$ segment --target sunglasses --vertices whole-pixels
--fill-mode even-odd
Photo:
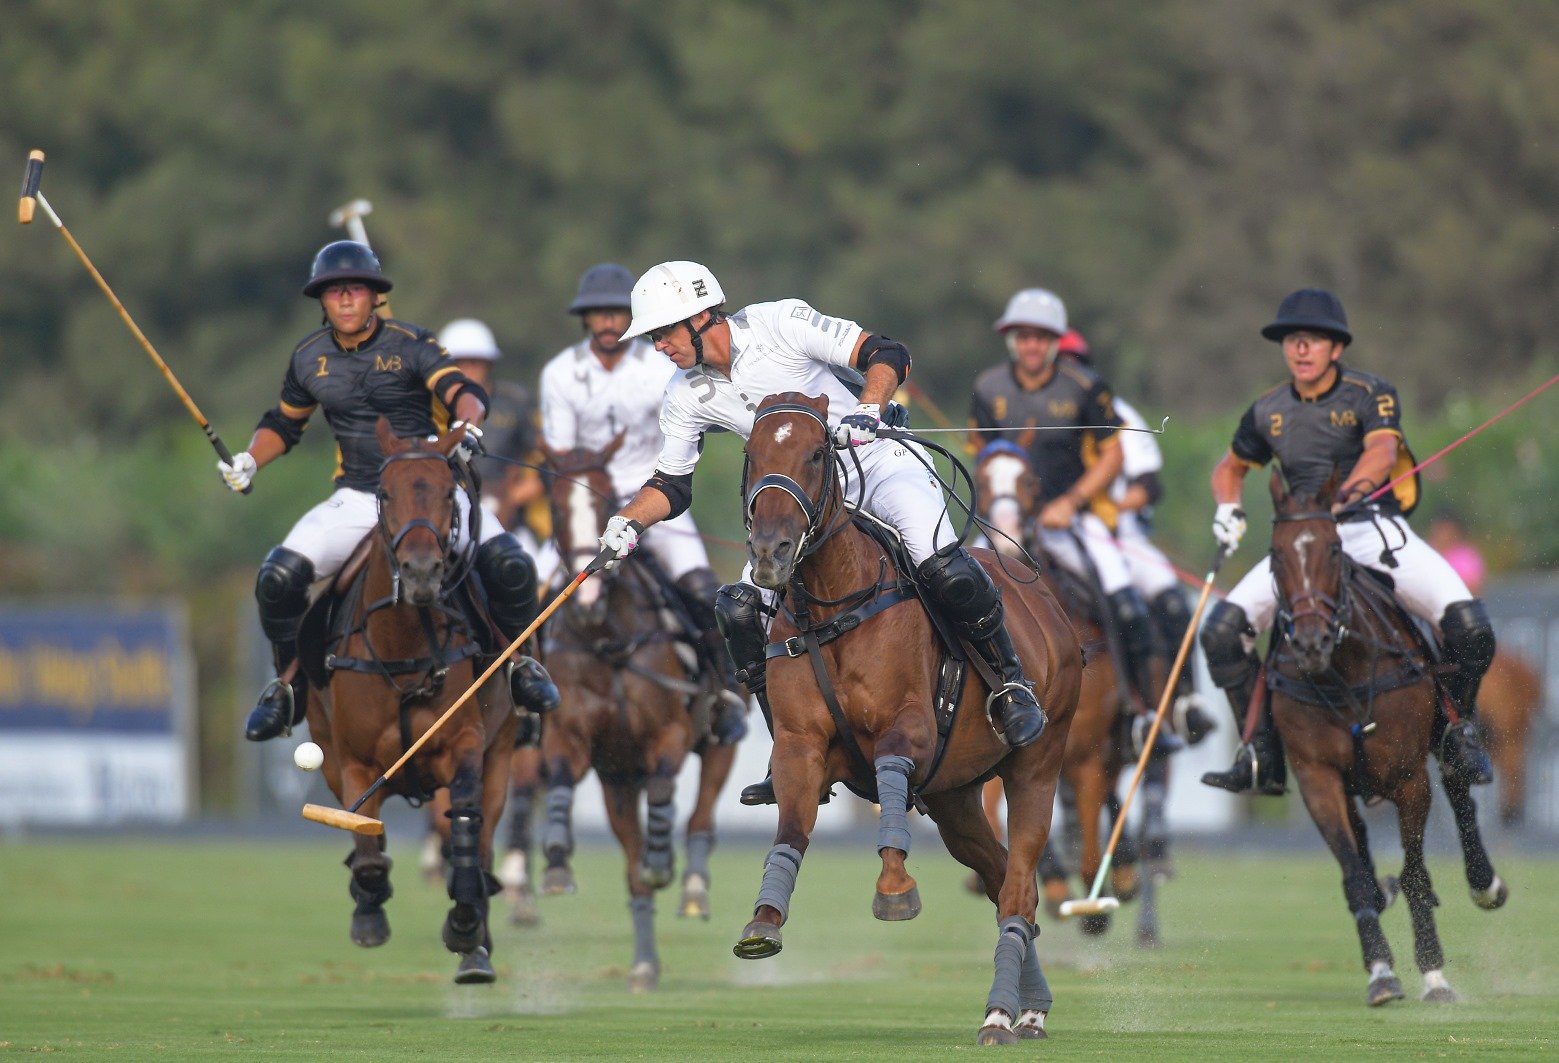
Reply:
[[[659,344],[676,329],[681,326],[684,322],[678,321],[659,328],[650,330],[647,334],[652,344]]]

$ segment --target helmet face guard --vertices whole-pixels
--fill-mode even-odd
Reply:
[[[381,265],[376,255],[366,244],[343,239],[326,245],[315,255],[308,281],[301,291],[304,297],[319,298],[327,287],[341,282],[358,281],[366,284],[373,290],[382,294],[392,290],[392,282],[383,275]]]

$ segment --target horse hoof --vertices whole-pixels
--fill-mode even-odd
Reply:
[[[1372,979],[1368,986],[1367,999],[1368,1005],[1372,1007],[1380,1006],[1389,1002],[1402,999],[1404,995],[1402,984],[1396,976],[1392,975]]]
[[[1460,1001],[1459,995],[1447,984],[1426,989],[1420,998],[1425,1002],[1440,1004],[1454,1004]]]
[[[921,912],[921,903],[917,887],[912,887],[906,893],[895,895],[886,895],[879,892],[874,895],[871,911],[876,919],[884,921],[907,921],[915,918]]]
[[[1397,876],[1387,875],[1379,877],[1377,881],[1380,898],[1379,911],[1384,912],[1394,903],[1400,893],[1400,884]]]
[[[986,896],[986,891],[983,879],[977,872],[971,872],[966,878],[964,884],[966,889],[970,892],[978,896]]]
[[[976,1045],[983,1046],[1013,1045],[1019,1042],[1019,1034],[1009,1027],[1000,1024],[983,1026],[978,1032]],[[1045,1036],[1041,1029],[1040,1035]]]
[[[577,885],[571,871],[568,867],[547,867],[543,877],[542,894],[550,896],[568,894],[574,894],[577,890]]]
[[[654,890],[663,889],[672,882],[674,875],[674,869],[671,865],[663,868],[653,868],[641,862],[638,866],[638,876],[642,884]]]
[[[488,950],[481,945],[462,955],[453,980],[458,985],[490,984],[496,981],[496,975],[490,963]]]
[[[635,994],[652,992],[658,988],[658,966],[648,961],[642,961],[635,964],[628,975],[628,989]]]
[[[733,950],[734,954],[739,958],[748,959],[761,959],[777,955],[782,949],[782,936],[780,927],[774,924],[754,920],[747,925]]]
[[[539,925],[540,920],[534,891],[527,886],[523,888],[505,888],[506,899],[510,902],[510,921],[513,926],[530,927]]]
[[[1473,901],[1478,907],[1487,910],[1494,910],[1503,906],[1508,899],[1508,887],[1500,877],[1496,874],[1489,886],[1483,890],[1471,889],[1470,894]]]
[[[386,943],[390,937],[390,928],[387,916],[381,908],[369,912],[353,913],[350,936],[353,943],[362,947],[369,948],[380,946]]]
[[[1141,949],[1154,950],[1164,947],[1162,940],[1157,929],[1138,929],[1136,936],[1136,946]]]
[[[1021,1014],[1019,1021],[1014,1025],[1013,1030],[1020,1039],[1037,1040],[1048,1039],[1048,1033],[1043,1025],[1046,1013],[1033,1009],[1025,1009]]]
[[[677,914],[682,918],[696,917],[708,922],[711,916],[708,890],[703,888],[695,889],[689,885],[685,885],[684,890]]]
[[[1111,920],[1109,914],[1099,914],[1079,917],[1079,927],[1082,933],[1089,936],[1101,936],[1108,931]]]

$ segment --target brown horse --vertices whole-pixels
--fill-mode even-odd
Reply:
[[[386,456],[379,481],[379,527],[368,536],[360,582],[346,585],[338,609],[340,637],[321,655],[321,638],[302,656],[312,664],[307,717],[311,734],[325,751],[324,778],[343,806],[351,806],[474,681],[480,647],[467,616],[446,592],[461,576],[452,551],[458,487],[449,456],[464,434],[452,432],[431,443],[395,438],[381,418],[377,437]],[[444,944],[461,958],[454,981],[469,984],[494,981],[487,923],[488,898],[498,887],[492,875],[492,835],[504,806],[516,716],[505,683],[489,682],[446,723],[411,760],[361,807],[361,814],[376,818],[385,795],[395,793],[422,801],[448,786],[451,802],[451,866],[447,891],[454,902],[443,927]],[[355,907],[350,938],[364,948],[384,944],[391,933],[382,905],[392,895],[383,835],[358,834],[348,861]],[[304,633],[321,629],[305,620]],[[351,561],[340,580],[350,581]]]
[[[549,622],[545,639],[546,661],[562,700],[543,727],[542,754],[547,790],[542,848],[547,862],[542,891],[548,894],[572,892],[575,887],[568,861],[574,847],[571,817],[574,788],[592,767],[602,783],[610,824],[625,853],[635,947],[628,983],[635,992],[656,987],[661,964],[655,944],[653,892],[673,881],[674,782],[689,751],[699,752],[701,766],[698,798],[686,827],[687,866],[678,913],[709,919],[709,856],[714,844],[714,806],[733,765],[736,747],[708,740],[710,711],[720,689],[718,676],[698,672],[678,630],[666,620],[674,589],[663,585],[642,552],[585,584]],[[571,571],[593,559],[599,550],[597,539],[616,506],[606,467],[624,439],[620,433],[604,450],[547,451],[549,468],[556,474],[551,490],[554,534],[565,571]],[[641,792],[647,796],[646,823],[642,827],[638,811]]]
[[[1399,883],[1410,910],[1417,964],[1424,977],[1423,1000],[1448,1003],[1458,999],[1442,973],[1444,958],[1434,922],[1435,896],[1424,860],[1424,832],[1432,794],[1426,764],[1437,728],[1440,697],[1430,647],[1380,578],[1346,557],[1330,505],[1341,475],[1335,474],[1315,497],[1289,496],[1277,471],[1270,484],[1275,512],[1270,564],[1278,593],[1278,615],[1267,668],[1273,716],[1310,814],[1343,870],[1343,893],[1356,923],[1369,980],[1366,999],[1373,1007],[1404,996],[1378,915],[1394,896],[1394,885],[1378,881],[1357,799],[1386,798],[1396,804],[1404,859]],[[1472,900],[1485,909],[1500,907],[1508,893],[1484,850],[1468,785],[1441,776],[1456,818]]]
[[[1516,653],[1497,651],[1478,691],[1478,719],[1488,733],[1488,749],[1495,766],[1499,792],[1500,821],[1507,826],[1518,826],[1524,817],[1526,793],[1526,748],[1531,725],[1542,700],[1542,684],[1534,669]]]
[[[1014,751],[994,729],[985,710],[991,679],[943,684],[937,631],[906,582],[910,576],[892,550],[856,523],[843,495],[845,478],[828,436],[827,399],[785,392],[760,403],[746,448],[748,541],[754,583],[783,595],[771,628],[767,685],[774,730],[772,772],[780,819],[753,913],[734,950],[740,958],[759,959],[779,953],[791,892],[816,819],[820,795],[835,781],[882,802],[878,851],[881,862],[872,912],[882,919],[911,919],[921,908],[915,882],[904,867],[909,841],[906,814],[912,796],[931,814],[951,855],[980,875],[998,911],[996,974],[979,1043],[1013,1043],[1019,1036],[1040,1037],[1050,1000],[1033,942],[1037,894],[1034,873],[1048,836],[1057,780],[1083,677],[1081,648],[1057,600],[1038,580],[1015,580],[989,550],[973,552],[1001,589],[1008,631],[1050,722],[1040,740]],[[994,772],[1007,787],[1010,854],[994,836],[981,810],[981,786]],[[879,447],[907,445],[884,439]]]
[[[1085,609],[1073,609],[1069,616],[1089,659],[1062,766],[1063,803],[1067,812],[1067,862],[1076,863],[1085,890],[1092,884],[1102,861],[1101,827],[1124,764],[1117,730],[1120,711],[1118,673],[1111,660],[1106,635],[1099,623]],[[1059,600],[1066,600],[1056,582],[1055,565],[1045,563],[1043,551],[1032,532],[1040,507],[1039,483],[1022,445],[1000,440],[982,448],[973,471],[977,512],[992,525],[994,549],[1025,564],[1036,560],[1044,583]],[[1067,868],[1052,846],[1040,868],[1047,910],[1057,917],[1061,904],[1072,896]],[[1111,882],[1116,896],[1124,902],[1135,896],[1139,883],[1130,844],[1123,838],[1122,851],[1112,865]],[[1000,781],[994,778],[985,785],[985,811],[999,837],[1001,829],[996,810],[1002,794]],[[1083,916],[1079,923],[1085,933],[1102,934],[1110,924],[1109,914]],[[1139,928],[1139,937],[1158,939],[1156,920]]]

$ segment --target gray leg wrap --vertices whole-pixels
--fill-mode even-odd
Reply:
[[[779,844],[772,848],[766,858],[763,877],[754,910],[764,906],[774,907],[780,914],[782,925],[788,917],[788,910],[803,854],[788,844]]]
[[[710,881],[709,860],[715,841],[713,831],[688,832],[686,842],[686,873],[701,875],[706,883]]]
[[[673,800],[662,803],[650,803],[647,807],[647,827],[643,857],[645,866],[656,871],[669,870],[674,862],[673,837],[675,816],[675,806]]]
[[[1031,939],[1024,959],[1019,984],[1019,998],[1021,1008],[1025,1010],[1033,1009],[1048,1013],[1052,1008],[1054,999],[1038,958],[1036,944]]]
[[[629,903],[634,932],[634,963],[646,962],[659,966],[654,933],[654,901],[652,896],[631,897]]]
[[[907,855],[910,851],[911,837],[907,821],[908,798],[908,775],[914,768],[913,762],[909,757],[895,755],[876,758],[875,763],[880,812],[877,848],[879,852],[885,848],[899,849]]]
[[[511,791],[508,802],[510,812],[508,848],[528,854],[531,848],[531,812],[533,796],[531,789],[517,789]]]
[[[1031,947],[1032,926],[1023,918],[1014,916],[998,920],[999,931],[994,960],[995,974],[985,1010],[1000,1009],[1015,1019],[1020,1013],[1019,1001],[1021,978],[1025,961]]]
[[[546,793],[546,824],[543,839],[543,851],[551,861],[555,852],[565,857],[573,852],[573,839],[571,827],[571,816],[573,792],[572,785],[551,786]]]

